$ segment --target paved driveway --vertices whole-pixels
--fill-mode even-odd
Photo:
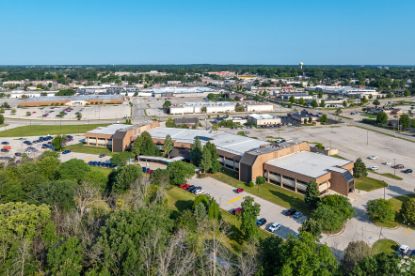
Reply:
[[[251,196],[261,206],[260,217],[266,218],[267,224],[263,228],[267,227],[270,223],[277,222],[283,226],[278,230],[276,234],[284,238],[291,234],[296,235],[301,224],[299,221],[297,221],[290,217],[284,216],[281,212],[286,209],[249,193],[245,192],[238,194],[234,192],[234,187],[210,177],[200,178],[195,177],[188,181],[191,184],[203,187],[204,193],[210,194],[219,204],[222,209],[227,210],[231,210],[235,208],[240,207],[242,202],[246,196]]]
[[[401,244],[406,244],[415,249],[415,231],[405,227],[399,227],[395,229],[388,229],[379,227],[374,224],[369,222],[366,212],[366,203],[369,198],[378,198],[383,197],[383,188],[369,193],[362,192],[353,195],[351,202],[356,212],[356,216],[348,221],[343,231],[335,235],[322,235],[321,242],[326,244],[332,248],[336,255],[341,256],[343,251],[351,241],[355,241],[362,240],[371,245],[379,239],[387,238],[395,241]],[[236,194],[233,187],[225,183],[209,177],[203,178],[198,178],[194,177],[188,182],[191,184],[201,186],[204,192],[216,199],[222,209],[229,210],[240,206],[245,196],[249,196],[253,197],[255,201],[261,205],[260,217],[266,218],[268,222],[267,225],[272,222],[277,222],[285,226],[280,229],[277,234],[282,237],[286,237],[290,233],[298,233],[301,222],[289,217],[284,216],[282,212],[284,208],[254,195],[244,192],[240,194]],[[394,191],[389,190],[385,191],[388,197],[395,195]]]

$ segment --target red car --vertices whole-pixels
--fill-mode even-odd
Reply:
[[[187,190],[190,186],[190,184],[182,184],[178,186],[180,187],[180,188],[184,190]]]
[[[234,215],[241,215],[241,214],[243,210],[241,207],[239,207],[234,209],[230,212]]]
[[[235,189],[235,192],[239,194],[240,193],[244,192],[244,189],[242,188],[239,188]]]

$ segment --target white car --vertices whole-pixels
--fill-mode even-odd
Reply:
[[[272,233],[273,233],[279,230],[281,226],[281,225],[275,222],[273,223],[272,224],[268,226],[268,231]]]
[[[379,167],[374,165],[369,166],[367,167],[369,170],[376,171],[380,168]]]
[[[403,244],[399,246],[398,251],[401,255],[406,255],[408,254],[410,250],[409,246],[405,245],[404,246]]]
[[[376,160],[377,158],[377,156],[373,155],[371,155],[367,157],[369,160]]]

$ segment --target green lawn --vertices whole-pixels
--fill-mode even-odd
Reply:
[[[90,168],[92,169],[90,170],[97,171],[101,172],[107,176],[112,172],[112,169],[108,168],[99,167],[91,166]]]
[[[355,179],[356,188],[360,190],[368,191],[372,191],[378,189],[383,188],[387,186],[387,183],[383,181],[368,177],[361,177]]]
[[[106,124],[85,124],[81,125],[36,125],[24,126],[6,130],[0,132],[0,137],[18,137],[33,136],[48,135],[68,134],[83,133],[101,126],[106,126]]]
[[[267,183],[259,186],[253,187],[249,187],[244,183],[240,181],[235,178],[224,173],[216,173],[211,176],[218,180],[226,183],[232,186],[236,187],[240,187],[250,193],[269,201],[286,208],[290,208],[291,207],[299,210],[307,214],[310,212],[304,202],[304,197],[303,195],[280,187],[274,184]]]
[[[372,245],[372,254],[376,255],[381,253],[392,254],[395,252],[398,245],[395,241],[387,239],[381,239],[377,241]]]
[[[395,175],[391,173],[385,173],[371,172],[385,177],[387,177],[391,179],[398,180],[402,180],[403,178],[399,176]]]
[[[78,152],[82,153],[93,154],[99,155],[100,154],[112,155],[112,151],[105,147],[96,147],[87,145],[80,143],[81,144],[69,145],[71,146],[66,146],[65,149],[68,149],[74,152]]]

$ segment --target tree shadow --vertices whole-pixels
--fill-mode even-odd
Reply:
[[[179,212],[183,212],[183,211],[188,209],[192,209],[193,205],[193,201],[191,200],[179,200],[175,202],[175,206],[178,210]]]
[[[291,207],[301,211],[305,214],[308,215],[312,212],[312,210],[306,206],[305,202],[302,199],[290,196],[278,191],[274,190],[269,190],[270,194],[271,193],[282,200],[289,203]]]

